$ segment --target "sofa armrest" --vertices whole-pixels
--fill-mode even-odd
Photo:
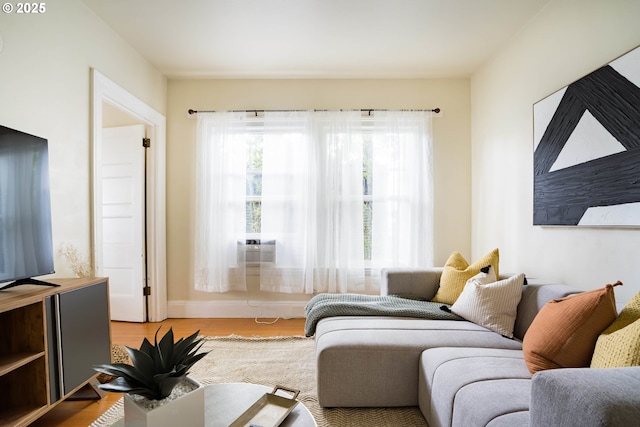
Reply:
[[[530,414],[530,427],[561,426],[565,427],[580,426],[624,426],[637,425],[640,415],[640,367],[599,369],[591,368],[573,368],[546,370],[536,373],[532,379]]]
[[[434,267],[425,269],[395,268],[383,269],[381,272],[381,282],[380,289],[381,295],[388,295],[399,294],[412,295],[430,300],[435,296],[443,269],[442,267]]]

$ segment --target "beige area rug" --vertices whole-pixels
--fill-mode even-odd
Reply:
[[[316,389],[315,342],[313,338],[295,337],[254,338],[231,337],[207,337],[202,349],[210,353],[192,368],[190,376],[205,384],[232,382],[246,382],[266,385],[270,387],[280,385],[300,390],[298,398],[312,413],[319,427],[369,427],[428,426],[417,407],[399,408],[322,408],[318,405]],[[123,417],[123,402],[121,398],[116,404],[91,425],[91,427],[105,427],[110,426]]]

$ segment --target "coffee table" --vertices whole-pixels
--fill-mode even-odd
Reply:
[[[274,389],[263,385],[244,383],[223,383],[221,384],[214,384],[205,386],[205,422],[207,427],[227,427],[248,409],[252,405],[266,393],[271,393]],[[312,415],[306,407],[300,401],[282,423],[281,427],[318,427]]]
[[[222,383],[204,386],[205,396],[205,427],[227,427],[266,393],[271,393],[274,389],[263,385],[247,383]],[[310,412],[302,403],[298,402],[294,409],[280,425],[282,427],[317,427],[315,420]],[[111,427],[125,427],[124,419],[122,418],[113,423]]]

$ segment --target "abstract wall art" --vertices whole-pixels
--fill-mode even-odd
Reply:
[[[610,226],[629,227],[640,226],[640,46],[613,61],[534,104],[534,170],[533,225],[580,226]]]

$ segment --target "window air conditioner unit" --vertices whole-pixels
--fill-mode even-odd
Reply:
[[[240,240],[238,243],[238,262],[242,263],[243,259],[242,255],[242,251],[244,251],[244,263],[247,265],[274,264],[276,259],[276,240],[247,239],[244,244]]]

